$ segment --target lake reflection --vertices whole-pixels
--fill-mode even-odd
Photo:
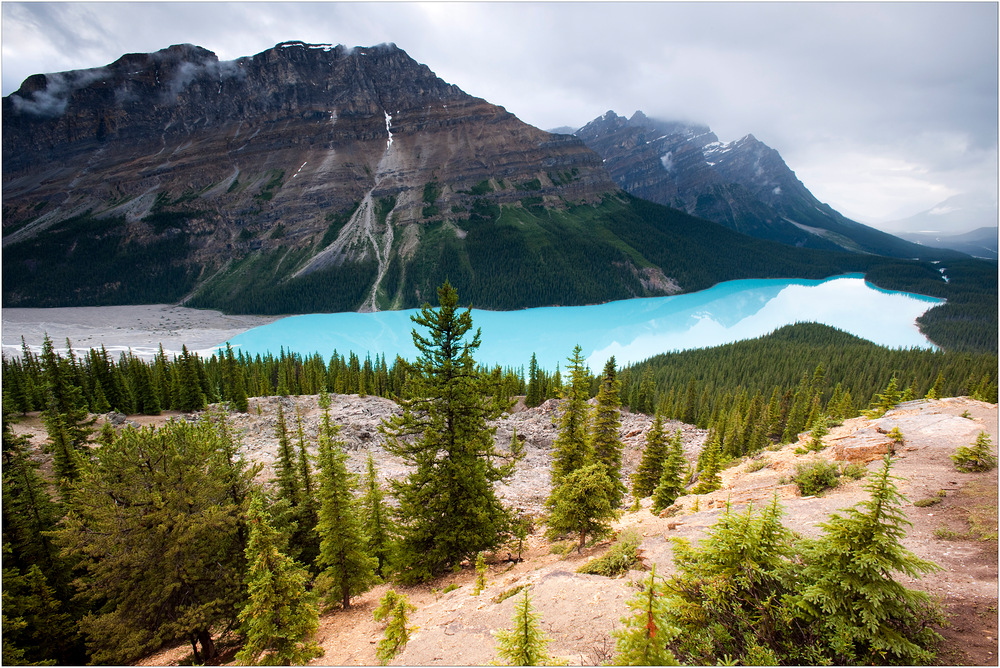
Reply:
[[[590,367],[597,372],[613,354],[619,366],[642,360],[661,352],[713,346],[763,335],[795,321],[824,323],[888,347],[933,347],[916,326],[915,319],[942,300],[924,296],[878,289],[865,282],[859,273],[824,280],[756,279],[725,282],[700,292],[675,296],[627,300],[587,306],[538,308],[507,312],[472,310],[474,326],[482,328],[482,344],[475,359],[482,363],[516,367],[526,365],[533,351],[540,366],[553,371],[557,362],[563,366],[574,345],[580,344]],[[416,355],[411,336],[413,310],[372,313],[347,313],[292,316],[238,335],[229,341],[233,347],[254,354],[281,350],[310,354],[318,351],[327,357],[335,350],[346,357],[351,350],[360,356],[385,354],[390,365],[397,354],[412,360]]]

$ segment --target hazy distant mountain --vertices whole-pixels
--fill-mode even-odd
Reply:
[[[896,257],[936,257],[942,252],[919,246],[844,217],[826,204],[819,202],[795,176],[776,151],[750,135],[725,144],[706,126],[652,119],[638,111],[629,119],[610,111],[574,132],[604,159],[605,165],[622,189],[639,197],[680,209],[750,235],[791,245],[872,253]]]
[[[878,228],[894,234],[911,233],[934,233],[945,237],[990,227],[996,227],[998,222],[998,204],[995,196],[983,193],[967,193],[948,198],[931,208],[909,217],[877,224]]]
[[[978,258],[996,260],[998,256],[998,226],[984,227],[957,235],[950,235],[934,232],[903,232],[898,235],[903,238],[926,246],[956,250]]]

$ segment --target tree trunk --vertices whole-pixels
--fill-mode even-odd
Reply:
[[[350,587],[345,585],[342,589],[342,608],[345,610],[350,607]]]
[[[200,630],[198,633],[198,638],[202,648],[202,654],[201,661],[207,663],[216,657],[216,650],[210,631],[206,630]]]
[[[579,543],[577,548],[578,554],[582,552],[582,550],[585,545],[585,541],[586,535],[585,531],[581,531],[580,534]]]

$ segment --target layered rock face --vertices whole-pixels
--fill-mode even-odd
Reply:
[[[629,119],[610,111],[574,132],[605,159],[605,165],[620,186],[633,195],[679,209],[753,236],[793,245],[827,249],[842,249],[901,257],[925,257],[927,250],[846,218],[827,205],[818,201],[787,166],[778,152],[749,135],[725,144],[706,126],[650,119],[639,110]]]
[[[3,99],[3,242],[6,262],[31,261],[34,254],[53,251],[45,244],[81,221],[103,221],[121,248],[184,242],[169,262],[186,272],[187,288],[198,285],[249,255],[281,250],[289,255],[281,274],[307,275],[312,271],[353,262],[374,263],[376,280],[387,271],[391,254],[413,255],[420,242],[421,227],[467,217],[476,201],[494,205],[519,201],[527,188],[547,207],[598,201],[603,193],[618,190],[596,155],[574,136],[549,134],[520,121],[510,113],[445,82],[394,45],[360,48],[287,42],[256,55],[224,63],[204,48],[180,44],[152,54],[130,54],[103,68],[28,77],[17,92]],[[17,301],[20,291],[5,291],[5,301]]]

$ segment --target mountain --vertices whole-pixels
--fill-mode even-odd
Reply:
[[[797,246],[825,249],[839,249],[897,257],[937,259],[941,251],[919,246],[846,218],[826,204],[819,202],[786,165],[778,152],[749,135],[733,142],[723,143],[707,126],[650,119],[639,110],[629,119],[609,111],[573,133],[599,154],[618,185],[633,195],[679,209],[693,215],[705,218],[752,236]]]
[[[898,235],[906,233],[935,233],[947,236],[967,232],[981,228],[997,226],[998,212],[997,199],[995,195],[979,192],[971,192],[953,196],[926,210],[905,218],[880,223],[876,223],[880,229]]]
[[[872,255],[800,249],[747,236],[704,219],[630,196],[619,189],[597,154],[576,136],[548,133],[524,123],[503,109],[446,83],[393,44],[353,48],[288,41],[253,56],[225,62],[198,46],[178,45],[151,54],[129,54],[102,68],[32,76],[3,101],[3,306],[55,306],[175,302],[233,312],[269,314],[409,308],[434,299],[434,289],[448,278],[467,304],[496,309],[592,303],[697,290],[728,279],[779,277],[820,278],[847,271],[866,271],[885,287],[936,292],[947,287],[933,265],[892,264]],[[756,197],[768,187],[775,199],[798,183],[793,176],[773,185],[766,181],[781,158],[751,137],[728,149],[705,136],[679,142],[669,153],[673,165],[695,164],[689,180],[720,184],[718,192],[741,192],[749,205],[771,212]],[[760,163],[761,183],[737,186],[719,177],[724,163],[736,169]],[[802,238],[834,249],[836,234],[825,230]],[[820,224],[789,209],[802,226]],[[802,227],[775,220],[801,234]]]
[[[955,250],[980,259],[994,260],[998,259],[998,226],[983,227],[960,234],[945,234],[938,232],[907,232],[899,233],[900,237],[919,244],[936,248],[943,248]]]

